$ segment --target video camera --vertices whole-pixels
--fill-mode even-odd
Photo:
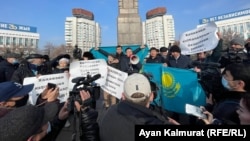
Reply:
[[[249,53],[250,55],[249,51],[245,52],[244,53],[244,48],[233,50],[229,48],[221,52],[225,52],[227,53],[223,56],[222,56],[220,60],[221,68],[223,68],[230,64],[237,63],[245,63],[249,64],[250,62],[250,57]]]
[[[69,102],[67,107],[70,112],[72,112],[74,108],[74,102],[77,101],[78,101],[80,105],[86,106],[90,106],[93,108],[95,108],[95,105],[93,105],[96,99],[98,99],[100,95],[100,86],[93,82],[101,77],[101,75],[99,74],[95,74],[97,75],[92,76],[88,74],[86,77],[79,77],[72,79],[72,83],[76,83],[75,84],[72,90],[72,91],[69,92]],[[82,102],[80,94],[81,89],[89,92],[91,96],[92,97],[88,99],[83,102]]]
[[[201,69],[201,71],[198,75],[198,78],[199,82],[204,90],[208,98],[210,93],[211,95],[212,93],[214,100],[219,99],[219,98],[221,94],[223,90],[224,92],[224,88],[221,82],[222,75],[220,69],[220,65],[219,63],[215,63],[209,62],[211,63],[205,63],[197,61],[194,61],[193,64],[193,66],[195,66]]]

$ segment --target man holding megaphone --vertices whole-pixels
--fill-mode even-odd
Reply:
[[[142,63],[141,65],[140,60],[138,56],[133,54],[133,53],[132,49],[128,47],[127,49],[126,47],[125,53],[126,51],[126,56],[123,56],[121,59],[121,71],[129,73],[127,74],[129,75],[133,73],[138,73],[142,67]]]

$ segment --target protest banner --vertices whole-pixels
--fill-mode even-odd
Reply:
[[[118,98],[119,99],[121,98],[124,88],[124,82],[125,80],[128,76],[128,74],[112,67],[108,66],[108,68],[106,82],[104,85],[101,85],[101,88],[108,93]]]
[[[183,33],[180,37],[180,43],[181,53],[184,55],[190,55],[195,54],[201,52],[209,51],[213,49],[217,46],[219,39],[217,35],[217,25],[213,22],[212,22],[205,25],[189,31]]]
[[[56,84],[59,88],[59,94],[58,98],[60,101],[61,102],[65,102],[67,99],[69,95],[68,90],[68,82],[69,78],[68,77],[68,73],[60,73],[58,74],[42,75],[37,78],[38,77],[28,77],[24,79],[23,85],[30,84],[34,84],[34,86],[33,90],[29,93],[29,102],[30,104],[35,105],[38,97],[44,90],[46,87],[48,83],[52,83]]]

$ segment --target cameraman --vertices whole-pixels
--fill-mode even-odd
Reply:
[[[79,127],[77,127],[80,131],[79,135],[80,141],[89,141],[87,140],[95,141],[99,141],[99,127],[96,121],[98,116],[98,112],[91,108],[86,101],[87,100],[89,101],[91,97],[89,92],[88,91],[80,90],[79,93],[81,100],[79,101],[75,101],[74,104],[77,113],[77,117],[79,118],[80,129]],[[51,127],[51,132],[50,132],[41,140],[44,141],[55,141],[60,133],[65,123],[71,114],[71,110],[70,112],[68,108],[69,101],[67,101],[60,110],[57,117],[51,122],[50,121]]]
[[[247,52],[244,47],[244,41],[243,39],[239,37],[236,37],[230,41],[230,46],[226,51],[227,53],[221,57],[220,61],[218,62],[221,64],[221,68],[225,68],[228,65],[234,63],[246,63],[250,60],[249,59],[247,55]]]

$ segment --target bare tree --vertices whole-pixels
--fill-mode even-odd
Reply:
[[[50,57],[51,57],[51,53],[55,48],[55,47],[52,43],[48,42],[44,47],[44,54],[46,54]]]

